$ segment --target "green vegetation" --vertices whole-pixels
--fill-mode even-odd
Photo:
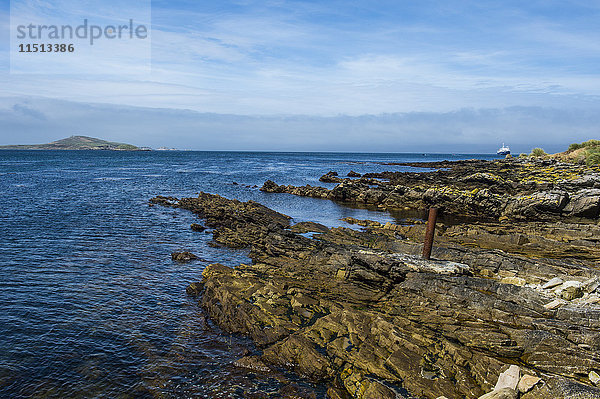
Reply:
[[[534,148],[531,152],[530,156],[535,157],[543,157],[549,155],[541,148]]]
[[[589,154],[586,160],[586,164],[589,166],[596,165],[600,165],[600,152],[596,152]]]
[[[566,157],[571,160],[578,162],[585,163],[589,166],[596,165],[600,165],[600,140],[591,139],[582,143],[574,143],[570,145],[566,153]]]
[[[569,146],[568,150],[569,152],[577,150],[583,148],[587,148],[600,147],[600,140],[599,140],[592,139],[582,143],[574,143]]]

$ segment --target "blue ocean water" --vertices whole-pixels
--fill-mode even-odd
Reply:
[[[235,368],[232,362],[254,348],[246,338],[226,334],[208,321],[195,301],[184,294],[187,284],[198,280],[205,265],[214,261],[233,266],[248,261],[247,252],[208,247],[211,235],[192,232],[188,226],[198,219],[186,211],[147,205],[149,199],[155,195],[194,196],[199,190],[242,200],[251,199],[293,217],[295,221],[312,220],[331,226],[343,225],[341,217],[393,221],[392,214],[345,207],[330,201],[259,192],[258,188],[269,178],[280,184],[334,186],[318,182],[318,177],[332,169],[342,175],[351,170],[361,173],[412,168],[378,163],[477,158],[492,159],[493,155],[406,154],[163,152],[55,151],[0,151],[0,398],[179,397],[233,398],[266,397],[284,385],[297,384],[297,388],[324,398],[324,388],[286,374],[262,375]],[[170,261],[170,252],[189,249],[205,261],[181,264]]]

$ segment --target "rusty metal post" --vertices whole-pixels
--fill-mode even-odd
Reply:
[[[429,215],[427,224],[426,228],[426,232],[423,250],[423,255],[422,253],[423,258],[429,260],[431,256],[431,254],[435,232],[435,227],[438,213],[438,209],[433,207],[429,209]]]

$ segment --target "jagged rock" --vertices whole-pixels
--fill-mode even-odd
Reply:
[[[513,201],[509,203],[504,211],[504,215],[521,216],[528,218],[535,218],[535,215],[542,213],[559,213],[566,205],[569,199],[568,193],[560,191],[555,192],[537,192],[530,194],[517,197]]]
[[[582,283],[581,287],[583,291],[584,292],[590,294],[596,291],[600,286],[600,278],[596,277],[592,277],[594,278],[589,279]]]
[[[186,291],[187,295],[192,296],[198,296],[201,292],[202,288],[202,284],[198,282],[193,282],[195,283],[191,283],[187,288],[186,286]]]
[[[361,174],[360,174],[356,172],[351,170],[347,175],[347,177],[361,177]]]
[[[561,285],[557,291],[557,295],[558,294],[564,299],[570,301],[574,299],[579,298],[583,295],[583,291],[581,287],[581,282],[577,281],[567,281]]]
[[[530,375],[524,375],[520,380],[518,386],[518,391],[522,393],[526,393],[530,391],[537,384],[542,380],[538,377]]]
[[[496,391],[505,388],[509,388],[513,390],[517,389],[518,384],[520,379],[520,367],[515,365],[511,365],[507,370],[500,374],[500,375],[494,389]]]
[[[182,252],[173,252],[171,255],[171,259],[175,261],[182,262],[187,262],[193,260],[200,259],[196,255],[190,252],[186,251]]]
[[[278,188],[279,190],[279,185],[278,185],[271,180],[270,180],[265,181],[265,182],[260,190],[262,191],[269,192],[277,192]]]
[[[571,199],[565,207],[564,211],[574,216],[593,218],[598,218],[600,211],[600,189],[584,189],[586,190],[581,190],[572,195]]]
[[[518,393],[515,389],[507,388],[501,388],[503,389],[496,390],[481,396],[477,399],[517,399],[518,397]]]
[[[334,171],[331,171],[326,174],[320,177],[319,181],[327,183],[340,183],[344,181],[344,179],[337,177],[338,173]]]

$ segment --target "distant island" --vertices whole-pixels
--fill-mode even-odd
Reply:
[[[124,151],[138,151],[149,150],[129,144],[107,141],[96,138],[84,136],[71,136],[71,137],[45,144],[27,145],[12,145],[0,146],[0,149],[36,150],[101,150]]]

